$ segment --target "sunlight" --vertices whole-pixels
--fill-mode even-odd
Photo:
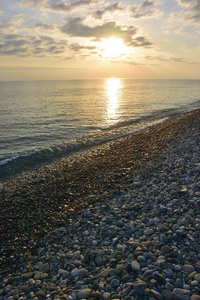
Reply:
[[[108,79],[107,80],[106,85],[108,100],[107,115],[108,121],[109,123],[113,123],[117,121],[118,117],[117,110],[119,106],[118,91],[122,88],[120,79],[116,78],[110,78]]]
[[[119,56],[125,53],[126,51],[126,47],[122,40],[120,39],[112,38],[108,38],[110,39],[103,39],[100,45],[103,51],[103,53],[102,53],[105,58],[114,58]]]

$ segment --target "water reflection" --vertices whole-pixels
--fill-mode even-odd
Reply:
[[[107,105],[107,122],[110,124],[115,123],[118,119],[118,111],[117,113],[119,106],[119,89],[122,89],[121,80],[117,78],[109,78],[106,83],[106,87],[108,100]]]

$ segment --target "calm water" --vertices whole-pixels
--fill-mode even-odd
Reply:
[[[160,121],[169,116],[196,108],[200,106],[200,80],[140,80],[118,79],[102,79],[96,80],[52,81],[18,82],[0,82],[0,135],[0,172],[10,169],[18,168],[22,169],[28,166],[33,166],[40,162],[46,162],[63,155],[69,155],[74,152],[112,139]]]

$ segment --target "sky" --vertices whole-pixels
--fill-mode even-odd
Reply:
[[[112,77],[123,78],[162,79],[167,78],[171,79],[175,78],[200,79],[200,0],[126,0],[120,1],[86,0],[0,0],[0,81],[15,80],[55,80],[101,78],[108,78]]]

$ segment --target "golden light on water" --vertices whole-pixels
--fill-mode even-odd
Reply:
[[[109,124],[115,123],[116,122],[118,118],[118,114],[117,111],[119,107],[119,93],[118,93],[122,86],[121,84],[121,80],[117,78],[109,78],[108,80],[107,78],[106,87],[108,100],[107,107],[107,120]]]

